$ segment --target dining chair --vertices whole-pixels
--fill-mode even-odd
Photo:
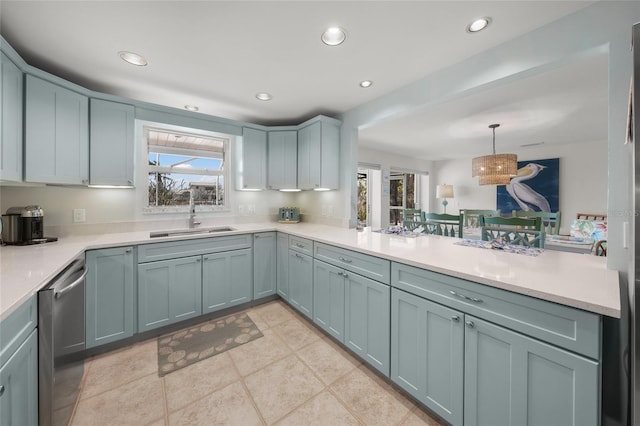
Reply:
[[[460,215],[441,214],[433,213],[425,213],[425,218],[422,224],[423,228],[423,233],[437,235],[452,237],[462,238],[462,216]]]
[[[501,213],[500,209],[496,210],[469,209],[460,209],[459,213],[463,218],[463,227],[479,227],[479,216],[483,215],[486,217],[499,217]]]
[[[405,228],[410,231],[413,231],[420,226],[421,226],[424,221],[425,213],[419,209],[403,209],[403,221],[402,223]]]
[[[545,244],[545,233],[542,227],[542,218],[538,217],[532,218],[522,218],[512,217],[508,218],[498,217],[488,217],[480,216],[481,230],[481,238],[485,241],[490,241],[496,239],[503,239],[510,244],[532,247],[544,248]]]
[[[593,214],[577,213],[576,215],[576,219],[581,220],[591,220],[606,221],[607,219],[607,215],[605,214]]]
[[[560,211],[556,212],[525,211],[519,210],[512,210],[512,217],[524,217],[522,218],[540,217],[542,220],[542,225],[544,230],[547,235],[558,235],[559,233],[561,215]]]

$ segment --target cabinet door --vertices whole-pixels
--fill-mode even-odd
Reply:
[[[250,128],[243,128],[243,134],[242,141],[236,142],[236,186],[238,190],[257,189],[265,189],[267,177],[267,131]]]
[[[203,255],[203,285],[202,289],[203,299],[203,313],[216,311],[250,301],[252,297],[252,261],[251,248],[232,251]]]
[[[267,189],[292,189],[297,188],[297,133],[294,129],[290,131],[270,131],[268,134],[268,172]]]
[[[99,185],[132,186],[134,181],[134,107],[126,104],[95,99],[90,99],[90,184]]]
[[[301,189],[312,189],[320,187],[320,174],[321,144],[321,123],[317,122],[298,130],[298,187]]]
[[[276,259],[277,255],[276,248],[276,232],[266,232],[254,234],[253,281],[254,287],[253,300],[276,294],[276,283],[277,279],[276,272]]]
[[[278,232],[277,237],[277,293],[285,300],[289,301],[289,286],[288,282],[289,268],[289,238],[288,234]]]
[[[465,370],[464,413],[465,425],[598,425],[600,421],[600,380],[599,363],[470,316],[465,316]]]
[[[310,319],[313,319],[312,313],[313,303],[313,266],[311,257],[297,252],[293,250],[289,250],[289,301],[291,305]]]
[[[26,75],[25,123],[25,180],[29,182],[68,184],[88,184],[89,141],[88,130],[88,98],[72,91],[32,76]]]
[[[159,327],[200,315],[202,311],[202,291],[201,256],[194,256],[184,258],[147,263],[138,265],[138,328],[141,332]]]
[[[0,156],[0,180],[22,181],[23,108],[23,72],[2,52],[0,65],[1,77],[0,93],[1,103],[0,121],[1,125]]]
[[[120,247],[111,249],[91,250],[86,253],[86,265],[88,271],[86,281],[86,347],[89,348],[115,341],[132,336],[134,331],[134,259],[132,247]]]
[[[38,373],[37,340],[37,330],[33,330],[29,336],[0,369],[0,424],[4,426],[36,426],[38,422]]]
[[[334,266],[318,260],[314,260],[313,295],[313,321],[339,341],[344,343],[345,293],[345,271]]]
[[[390,343],[390,290],[389,286],[349,272],[345,278],[345,344],[363,359],[388,377],[389,373]]]
[[[397,384],[443,418],[453,425],[462,425],[463,417],[464,328],[462,313],[456,311],[394,288],[391,293],[391,379]]]

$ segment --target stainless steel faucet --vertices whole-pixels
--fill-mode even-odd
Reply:
[[[195,208],[194,189],[192,188],[188,191],[190,192],[189,205],[189,221],[188,226],[190,229],[195,227],[196,226],[201,224],[201,222],[195,220]]]

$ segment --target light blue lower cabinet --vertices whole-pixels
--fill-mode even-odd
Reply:
[[[29,336],[0,368],[0,425],[7,426],[36,426],[38,422],[38,346],[37,330],[33,330]]]
[[[207,313],[216,311],[243,303],[251,301],[253,293],[252,287],[253,271],[251,248],[203,255],[202,278],[202,313]]]
[[[485,425],[489,426],[510,425],[598,425],[600,421],[600,387],[599,382],[600,368],[597,362],[533,339],[471,316],[465,316],[465,367],[464,422],[465,426]]]
[[[454,310],[394,288],[391,293],[391,379],[398,385],[447,421],[453,425],[463,425],[464,333],[463,314]]]
[[[313,321],[319,326],[340,342],[344,344],[345,301],[345,278],[346,274],[344,270],[318,260],[314,260],[313,295]]]
[[[177,322],[200,315],[202,311],[202,277],[201,256],[193,256],[183,258],[138,264],[138,330],[142,332]]]
[[[277,267],[276,260],[277,256],[276,243],[276,232],[264,232],[254,234],[254,242],[253,246],[254,250],[253,279],[254,290],[253,295],[253,299],[255,300],[276,294]]]
[[[313,308],[313,257],[299,253],[293,250],[289,250],[289,273],[288,277],[289,291],[289,302],[293,307],[312,320],[313,316],[312,312]]]
[[[109,249],[91,250],[86,253],[86,263],[87,271],[85,300],[86,310],[86,347],[90,348],[133,336],[134,330],[134,257],[132,247],[119,247]]]
[[[388,377],[390,373],[390,290],[389,286],[353,273],[348,273],[345,279],[345,345],[350,349],[375,368]]]
[[[289,268],[289,236],[288,234],[277,232],[277,269],[276,273],[277,279],[277,294],[285,300],[289,301],[289,286],[288,282]]]

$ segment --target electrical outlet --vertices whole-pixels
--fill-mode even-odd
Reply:
[[[250,215],[254,215],[255,213],[255,206],[254,204],[250,204],[246,207],[248,207],[248,214]]]
[[[85,222],[86,220],[86,213],[85,209],[73,209],[73,221],[74,223],[78,223]]]

